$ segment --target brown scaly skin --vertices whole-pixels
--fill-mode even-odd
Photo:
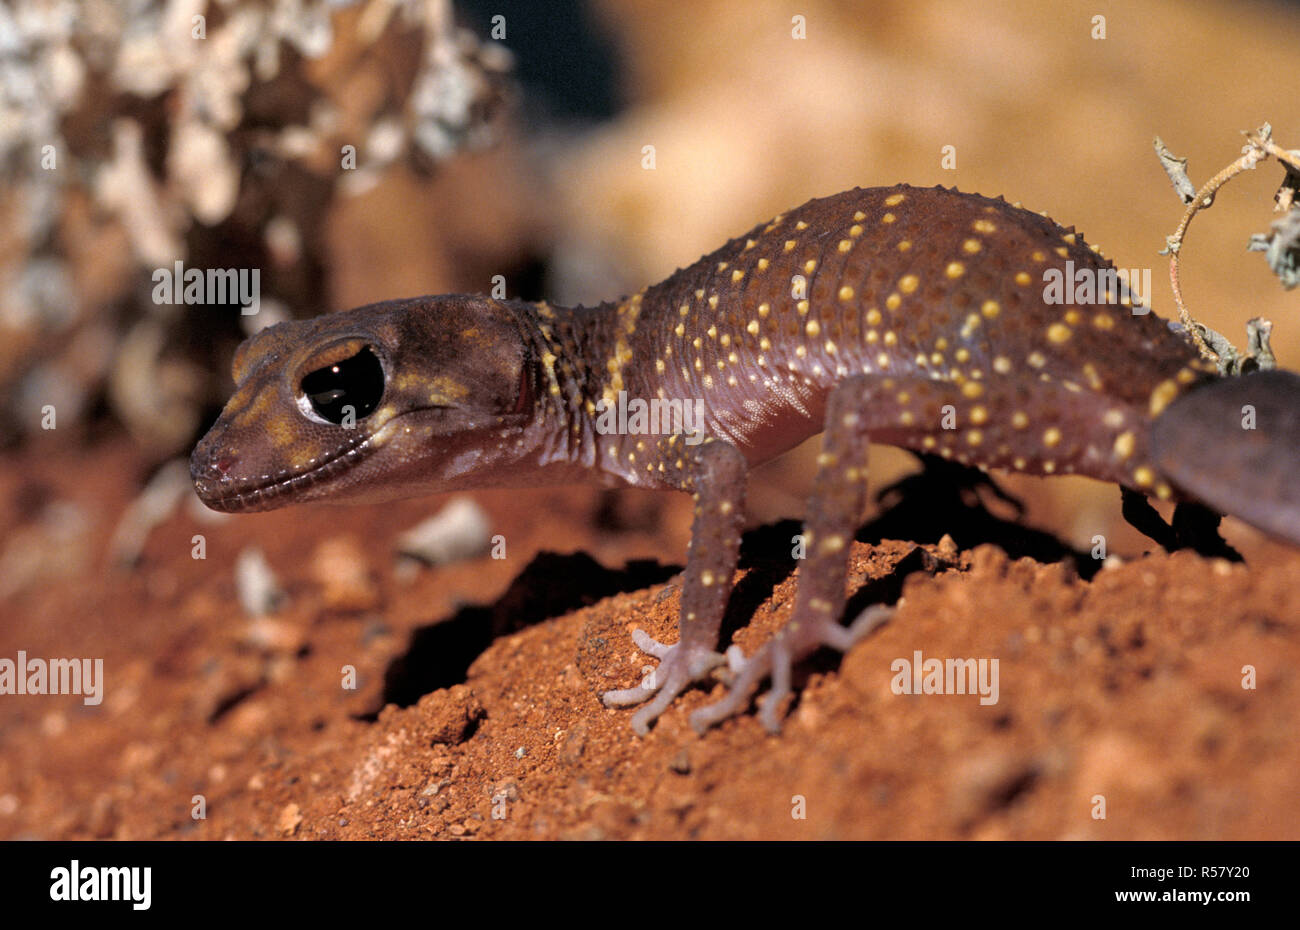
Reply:
[[[865,505],[867,441],[884,442],[986,468],[1085,475],[1165,498],[1195,497],[1228,509],[1250,491],[1242,481],[1217,499],[1158,466],[1149,443],[1152,425],[1168,406],[1213,375],[1189,344],[1117,291],[1110,302],[1046,304],[1044,270],[1112,267],[1076,235],[1042,216],[981,196],[903,186],[845,192],[780,215],[643,292],[616,304],[570,309],[468,296],[420,297],[272,327],[243,344],[234,364],[236,393],[192,457],[192,472],[200,498],[219,511],[261,510],[314,499],[371,501],[457,489],[590,480],[689,491],[696,501],[677,644],[660,645],[638,631],[637,643],[662,661],[643,685],[604,695],[611,706],[651,701],[632,718],[639,733],[688,685],[728,660],[736,679],[726,699],[691,716],[699,730],[745,708],[752,690],[768,675],[774,683],[761,715],[773,730],[792,664],[824,644],[844,649],[889,615],[879,607],[843,628],[847,547]],[[826,433],[805,531],[807,553],[792,619],[774,640],[749,659],[714,652],[737,558],[748,469],[820,432]],[[702,436],[602,432],[599,404],[614,404],[622,391],[627,399],[702,403]],[[304,395],[304,377],[324,370],[307,382],[309,394],[336,382],[356,404],[354,423],[340,425],[315,413]],[[1254,520],[1269,531],[1300,542],[1295,501],[1277,526]]]

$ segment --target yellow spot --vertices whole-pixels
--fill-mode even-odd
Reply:
[[[1045,447],[1052,448],[1056,446],[1060,443],[1062,436],[1061,430],[1054,426],[1048,428],[1043,435],[1043,443]]]
[[[1059,257],[1064,258],[1068,257],[1068,250],[1063,246],[1061,247],[1057,247],[1053,250]]]
[[[893,310],[897,310],[901,303],[901,297],[896,293],[891,293],[885,301],[887,309]]]
[[[684,336],[684,329],[685,331],[684,323],[679,323],[674,329],[675,335],[680,338]]]
[[[804,230],[808,228],[808,224],[804,221],[800,220],[801,221],[797,221],[795,228],[800,231]]]
[[[1134,453],[1136,442],[1134,433],[1130,431],[1126,431],[1118,436],[1114,442],[1113,451],[1116,456],[1121,460],[1126,460]]]
[[[919,280],[917,276],[913,274],[907,274],[902,277],[899,282],[899,290],[906,294],[913,293],[917,288],[919,284]]]
[[[970,399],[975,399],[980,397],[984,394],[984,389],[982,384],[976,381],[968,381],[961,385],[961,391],[964,396]]]
[[[760,330],[758,320],[751,320],[747,325],[746,330],[752,335],[757,336]]]
[[[985,301],[981,306],[981,312],[984,317],[988,319],[992,319],[998,316],[1000,312],[1000,305],[998,301],[989,299]]]
[[[972,224],[972,228],[977,232],[984,234],[990,234],[996,232],[996,225],[987,219],[979,219]]]
[[[872,329],[866,333],[865,341],[869,344],[873,344],[879,341],[879,335],[877,331]]]
[[[801,344],[796,347],[795,352],[796,356],[800,358],[806,357],[807,351],[806,346]]]
[[[1150,396],[1149,409],[1150,416],[1154,418],[1159,415],[1178,394],[1178,387],[1174,381],[1168,379],[1159,383]]]
[[[897,217],[892,212],[888,212],[883,215],[882,220],[883,223],[890,224],[896,221]]]
[[[737,270],[733,270],[731,278],[733,283],[738,282],[742,280],[744,276],[744,272],[739,269],[735,269]]]
[[[849,232],[850,236],[856,237],[861,236],[864,230],[861,225],[855,225],[850,228]]]
[[[1045,474],[1052,474],[1056,469],[1056,463],[1051,460],[1042,461],[1042,469]]]
[[[1026,359],[1027,363],[1032,367],[1037,368],[1043,367],[1046,363],[1046,359],[1043,354],[1035,350],[1030,353]]]
[[[945,270],[946,276],[951,279],[955,279],[961,277],[965,271],[965,265],[961,262],[953,261],[948,264]]]
[[[1089,387],[1095,390],[1101,390],[1103,383],[1095,366],[1090,361],[1083,365],[1081,370],[1089,383]]]
[[[684,318],[689,315],[689,304],[683,303],[679,308],[679,315]]]
[[[884,202],[886,206],[895,206],[900,203],[905,199],[905,195],[901,193],[895,193],[886,198]]]
[[[718,331],[715,324],[710,326],[706,333],[710,339],[717,339]]]
[[[885,333],[884,340],[885,345],[890,346],[896,345],[898,340],[895,332],[891,330]]]
[[[926,435],[922,440],[922,445],[925,450],[932,450],[937,444],[937,442],[933,436]]]
[[[769,260],[766,258],[760,258],[757,263],[757,270],[761,272],[766,270],[770,264]]]
[[[805,262],[804,267],[805,273],[810,274],[816,269],[817,263],[815,259],[810,259]]]
[[[962,242],[962,248],[965,253],[973,255],[981,251],[982,245],[979,240],[972,238],[968,238]]]
[[[972,446],[976,446],[981,444],[983,439],[983,435],[981,431],[976,429],[968,430],[965,437],[967,443]]]
[[[1012,369],[1012,364],[1009,358],[1002,356],[997,356],[993,362],[993,369],[1000,374],[1009,374]]]
[[[797,243],[795,240],[786,240],[784,244],[783,250],[786,252],[790,252],[796,247]]]
[[[845,546],[845,541],[843,537],[839,535],[833,535],[821,541],[820,546],[821,550],[826,553],[831,554],[837,553],[843,550]]]
[[[719,300],[718,296],[716,295],[710,295],[708,299],[708,304],[710,308],[716,310],[718,306]]]
[[[1048,327],[1047,333],[1047,337],[1050,342],[1057,344],[1061,344],[1066,342],[1072,337],[1072,330],[1064,324],[1060,323],[1054,323]]]
[[[1022,457],[1016,457],[1013,461],[1013,467],[1018,470],[1024,470],[1027,464],[1025,459]]]
[[[770,305],[765,302],[759,305],[757,309],[760,318],[766,318],[770,312]]]
[[[965,364],[970,358],[970,352],[964,347],[960,347],[954,354],[955,360],[959,363]]]
[[[1113,318],[1108,314],[1104,312],[1098,312],[1093,318],[1093,326],[1102,330],[1109,330],[1113,328],[1114,324]]]
[[[839,300],[844,301],[849,301],[853,299],[855,295],[854,289],[851,286],[845,285],[839,289],[838,296]]]
[[[829,340],[824,343],[824,348],[827,354],[835,354],[837,350],[836,344],[832,341]]]
[[[656,372],[660,374],[664,373],[666,369],[666,365],[664,359],[658,358],[655,363]]]
[[[744,249],[746,251],[750,250],[756,246],[756,240],[752,239],[747,239]]]
[[[798,313],[802,316],[807,314],[809,310],[809,302],[806,298],[797,302],[796,307]]]
[[[719,272],[725,271],[728,266],[728,262],[722,261],[724,262],[719,262],[717,268]]]
[[[912,242],[906,239],[899,242],[897,247],[900,252],[905,252],[909,251],[912,247]]]
[[[889,366],[890,360],[888,353],[880,352],[877,357],[877,365],[881,368],[886,368]]]
[[[1184,367],[1175,376],[1178,382],[1185,385],[1190,383],[1195,380],[1196,374],[1191,369]]]
[[[838,251],[845,253],[851,250],[852,246],[852,241],[848,239],[842,239],[838,244]]]
[[[1035,250],[1031,255],[1032,260],[1039,263],[1046,261],[1047,257],[1045,253],[1040,250]]]
[[[899,416],[899,421],[902,426],[910,426],[914,424],[915,418],[911,411],[902,411]]]
[[[765,336],[760,339],[760,349],[763,351],[770,351],[771,347],[770,340]]]
[[[989,416],[986,408],[982,406],[975,406],[970,413],[970,419],[971,423],[978,426],[987,422]]]
[[[1161,500],[1169,500],[1172,496],[1172,490],[1170,486],[1163,482],[1161,482],[1155,486],[1155,495]]]
[[[857,222],[863,222],[866,218],[866,214],[861,211],[856,211],[853,218]]]
[[[1076,235],[1073,233],[1069,233],[1062,236],[1062,241],[1072,245],[1076,243]]]
[[[820,323],[816,320],[809,320],[806,325],[805,328],[807,335],[814,338],[820,334]]]
[[[874,307],[868,310],[865,317],[866,322],[870,326],[878,326],[882,321],[882,316],[878,309]]]
[[[1103,418],[1103,422],[1108,428],[1116,429],[1123,425],[1124,421],[1124,415],[1122,411],[1118,409],[1112,409],[1107,411]]]
[[[1029,418],[1024,411],[1015,411],[1011,418],[1011,423],[1014,429],[1021,430],[1027,428],[1029,424]]]
[[[1021,286],[1029,286],[1032,280],[1030,276],[1027,272],[1021,271],[1014,276],[1015,283]]]
[[[1155,473],[1150,467],[1143,465],[1134,470],[1133,474],[1133,478],[1136,485],[1141,488],[1146,488],[1151,486],[1155,480]]]

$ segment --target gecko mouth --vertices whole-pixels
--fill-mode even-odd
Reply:
[[[196,448],[191,460],[191,475],[197,495],[207,508],[224,513],[255,512],[276,509],[301,500],[302,492],[311,487],[326,483],[354,467],[378,448],[373,442],[373,433],[356,437],[331,454],[305,469],[294,471],[288,470],[246,481],[229,478],[226,473],[229,466],[217,448],[207,450],[209,434]]]

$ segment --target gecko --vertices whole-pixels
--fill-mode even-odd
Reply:
[[[686,491],[694,503],[676,643],[660,643],[638,629],[632,639],[659,663],[639,685],[602,694],[607,707],[642,705],[631,718],[639,735],[692,683],[730,672],[729,690],[688,718],[698,732],[747,709],[756,689],[771,682],[758,716],[775,732],[794,664],[825,645],[843,652],[887,618],[891,608],[879,604],[845,626],[848,550],[866,506],[868,442],[890,444],[987,470],[1088,476],[1163,500],[1187,500],[1235,514],[1269,534],[1300,544],[1300,494],[1291,480],[1300,465],[1300,376],[1280,370],[1222,379],[1186,339],[1134,298],[1110,262],[1073,230],[1014,204],[952,189],[899,186],[844,191],[777,215],[652,287],[618,301],[573,308],[463,294],[395,300],[266,328],[240,345],[233,360],[234,393],[191,457],[191,474],[199,498],[218,512],[255,512],[313,500],[371,502],[454,490],[580,482]],[[749,470],[819,433],[823,436],[802,534],[805,550],[790,621],[753,655],[718,651],[719,630],[736,572]],[[1066,272],[1092,277],[1095,287],[1054,297],[1045,282]],[[1247,433],[1239,423],[1245,404],[1257,412],[1258,429]]]

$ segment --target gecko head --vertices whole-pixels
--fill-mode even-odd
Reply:
[[[260,332],[238,347],[233,364],[236,391],[191,457],[191,474],[199,497],[212,509],[231,512],[265,510],[314,499],[380,500],[491,483],[483,478],[515,450],[533,417],[534,374],[520,323],[512,310],[501,302],[473,296],[442,296],[387,302],[304,321],[281,323]]]

